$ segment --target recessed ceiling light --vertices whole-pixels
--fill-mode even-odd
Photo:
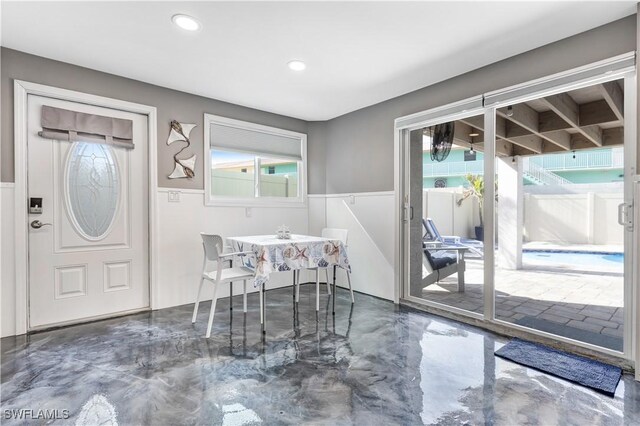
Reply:
[[[185,30],[190,31],[196,31],[200,29],[201,25],[199,21],[192,17],[187,15],[181,14],[177,14],[172,17],[172,22],[179,27]]]
[[[303,62],[299,60],[291,60],[293,61],[288,62],[288,67],[292,70],[297,71],[301,71],[305,69],[306,69],[306,64]]]

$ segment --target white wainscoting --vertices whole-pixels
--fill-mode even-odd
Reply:
[[[390,300],[394,298],[394,243],[393,224],[394,192],[376,192],[368,193],[316,195],[310,196],[310,230],[317,233],[323,227],[349,229],[348,251],[349,257],[352,268],[352,285],[354,290]],[[338,270],[337,284],[346,287],[346,275]],[[324,199],[325,221],[321,224],[321,219],[317,213],[322,208],[317,205]]]
[[[169,192],[173,190],[163,188],[158,191],[158,227],[160,231],[158,238],[158,308],[162,308],[191,303],[195,301],[203,259],[202,243],[199,234],[201,232],[216,233],[224,236],[274,233],[279,225],[286,224],[293,233],[305,234],[309,232],[308,208],[274,207],[251,207],[247,216],[248,209],[243,207],[217,207],[204,205],[204,191],[191,191],[177,190],[180,194],[180,202],[169,202]],[[277,273],[272,276],[267,288],[274,288],[291,284],[291,273]],[[224,286],[218,293],[219,297],[228,297],[228,286]],[[234,294],[241,294],[242,284],[238,282],[234,288]],[[205,296],[211,298],[212,290],[210,286]],[[250,284],[247,291],[258,291]]]
[[[14,253],[15,249],[14,238],[14,183],[3,183],[0,183],[0,205],[2,210],[1,215],[0,243],[2,246],[0,251],[2,255],[0,259],[0,329],[1,337],[10,336],[15,334],[15,305],[16,301],[15,290],[15,258]]]

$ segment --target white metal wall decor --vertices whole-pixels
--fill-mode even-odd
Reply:
[[[174,142],[182,141],[187,143],[185,146],[173,156],[175,164],[174,171],[167,177],[171,179],[182,178],[193,178],[195,175],[195,166],[197,155],[195,154],[186,159],[178,159],[178,156],[186,149],[190,146],[189,134],[196,126],[196,124],[183,123],[173,120],[170,125],[171,129],[166,145],[170,145]]]

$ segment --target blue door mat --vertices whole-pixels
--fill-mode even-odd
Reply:
[[[538,344],[518,339],[514,339],[495,352],[495,355],[525,366],[553,375],[595,390],[613,397],[623,371],[618,367],[561,351]]]

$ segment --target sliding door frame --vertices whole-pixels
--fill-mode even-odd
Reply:
[[[484,203],[485,232],[484,237],[485,254],[484,271],[484,309],[482,315],[454,307],[412,296],[408,292],[410,264],[408,229],[409,206],[408,153],[409,132],[420,128],[477,115],[484,114],[484,156],[485,200],[495,199],[495,166],[496,110],[501,107],[614,80],[624,79],[624,142],[625,164],[624,200],[629,216],[633,218],[637,153],[637,80],[635,51],[599,62],[458,102],[396,119],[395,124],[396,169],[395,178],[397,224],[396,231],[396,287],[397,303],[403,300],[435,308],[526,333],[552,339],[626,360],[634,360],[640,343],[636,340],[638,315],[636,301],[640,302],[640,297],[634,285],[638,268],[638,254],[633,242],[639,240],[637,226],[632,233],[625,232],[624,248],[625,252],[624,275],[624,331],[622,352],[510,323],[495,318],[495,261],[494,257],[495,237],[495,203]],[[473,104],[479,99],[483,100],[481,105]]]
[[[402,299],[440,309],[445,309],[456,314],[482,320],[487,313],[480,314],[409,295],[408,287],[411,269],[409,251],[410,253],[409,226],[409,220],[411,216],[411,204],[409,186],[409,150],[410,132],[441,123],[485,114],[486,108],[482,107],[483,100],[482,96],[477,96],[437,108],[400,118],[395,120],[395,135],[396,155],[399,160],[396,169],[396,208],[398,220],[396,231],[396,254],[399,258],[396,264],[400,273],[396,274],[395,292],[398,296],[397,304]],[[493,142],[485,131],[485,140],[484,150],[490,144],[493,150]],[[485,167],[487,167],[487,156],[485,156]],[[487,202],[483,211],[487,213]],[[485,233],[485,244],[489,234]],[[487,273],[485,269],[485,278]]]

